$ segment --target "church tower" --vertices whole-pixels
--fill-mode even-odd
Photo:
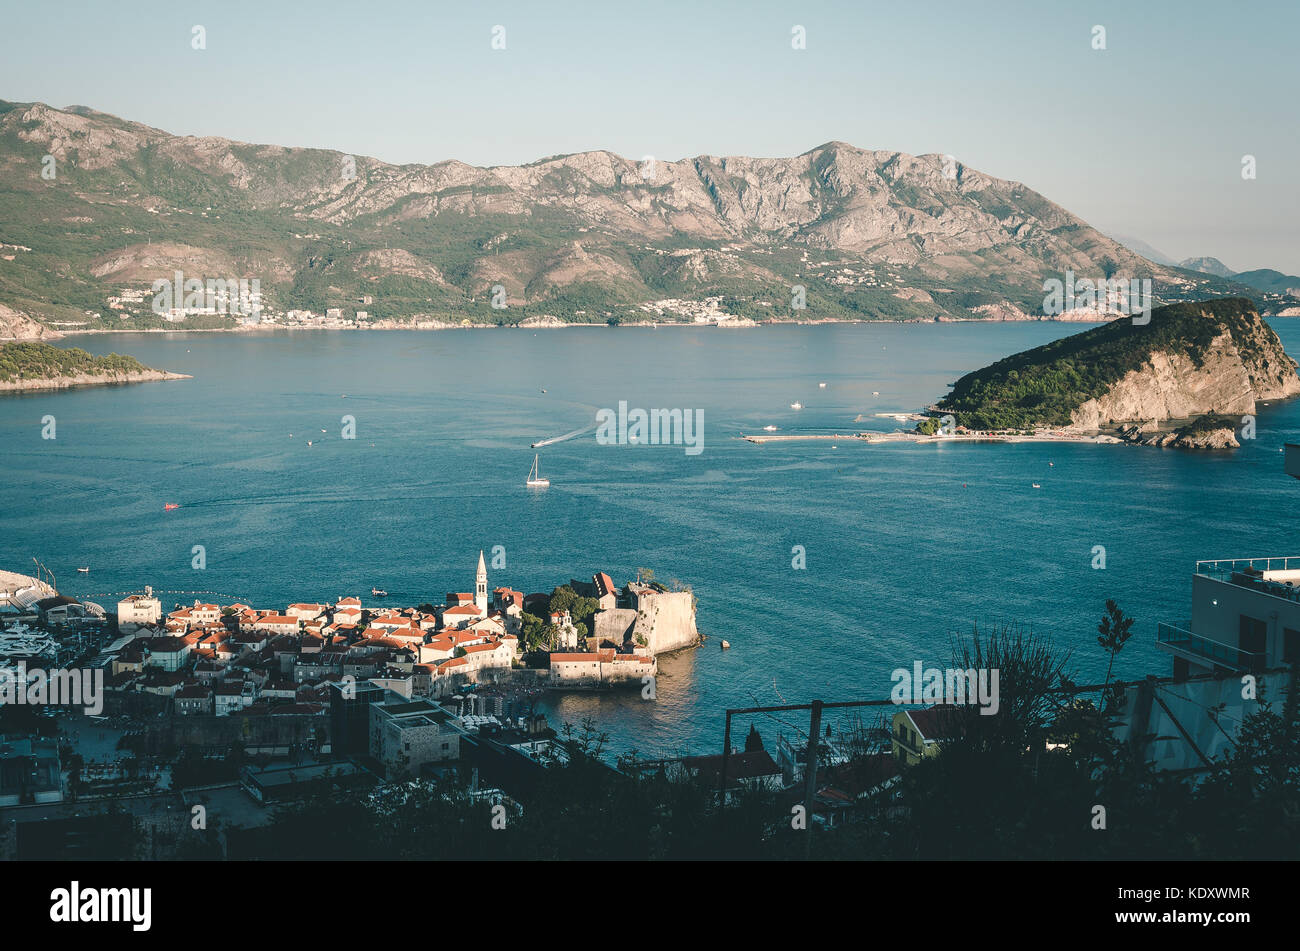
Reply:
[[[474,604],[482,617],[488,614],[487,575],[483,551],[481,549],[477,568]]]

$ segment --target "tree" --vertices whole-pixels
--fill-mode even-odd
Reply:
[[[521,615],[521,627],[524,643],[527,650],[537,650],[545,644],[545,629],[547,625],[540,618],[524,611]]]
[[[570,585],[563,585],[554,589],[548,603],[548,609],[551,614],[567,611],[571,611],[580,598],[576,591]]]
[[[1113,599],[1107,599],[1105,606],[1106,613],[1098,626],[1098,645],[1109,653],[1109,660],[1102,693],[1103,704],[1116,656],[1131,636],[1131,628],[1135,619],[1126,616]]]

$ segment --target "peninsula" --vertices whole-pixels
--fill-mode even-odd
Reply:
[[[1011,356],[962,377],[917,427],[920,434],[942,431],[946,415],[955,434],[1025,432],[1049,429],[1081,437],[1110,435],[1128,442],[1187,448],[1236,448],[1239,436],[1252,439],[1258,402],[1285,399],[1300,393],[1296,364],[1247,298],[1224,298],[1166,306],[1153,310],[1146,324],[1127,317]]]
[[[148,368],[134,358],[114,353],[103,356],[96,356],[77,348],[62,348],[39,342],[0,343],[0,392],[11,392],[61,388],[90,385],[104,385],[165,380],[188,379],[188,375]]]

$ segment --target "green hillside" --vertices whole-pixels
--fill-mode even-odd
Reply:
[[[150,370],[133,357],[113,353],[103,356],[96,356],[78,348],[62,348],[43,343],[13,342],[0,345],[0,382],[18,382],[32,380],[42,380],[82,374],[97,375],[110,375],[146,372]]]
[[[1073,411],[1088,400],[1101,396],[1127,373],[1142,368],[1154,352],[1185,353],[1199,366],[1212,340],[1227,328],[1245,359],[1257,355],[1259,327],[1273,334],[1261,321],[1252,302],[1244,298],[1226,298],[1202,302],[1176,304],[1152,310],[1149,324],[1136,326],[1130,317],[1122,317],[1102,326],[1009,357],[960,378],[949,395],[937,404],[940,411],[954,415],[959,425],[980,429],[1018,429],[1069,424]]]

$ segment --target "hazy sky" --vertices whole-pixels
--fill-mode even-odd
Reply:
[[[477,165],[516,164],[559,153],[604,148],[628,156],[673,159],[702,154],[793,155],[835,138],[866,148],[952,155],[985,173],[1024,182],[1108,233],[1137,237],[1174,258],[1213,254],[1237,271],[1265,266],[1300,275],[1300,110],[1294,49],[1300,34],[1300,3],[1202,2],[872,2],[540,2],[450,3],[385,0],[354,2],[0,2],[0,99],[84,105],[180,134],[217,135],[245,141],[331,148],[397,162],[431,162],[452,157]],[[1256,158],[1257,179],[1242,180],[1242,156]],[[807,49],[792,50],[791,29],[805,27]],[[195,24],[206,28],[206,50],[190,46]],[[505,26],[506,50],[490,47],[495,25]],[[1096,25],[1105,27],[1106,50],[1091,48]]]

